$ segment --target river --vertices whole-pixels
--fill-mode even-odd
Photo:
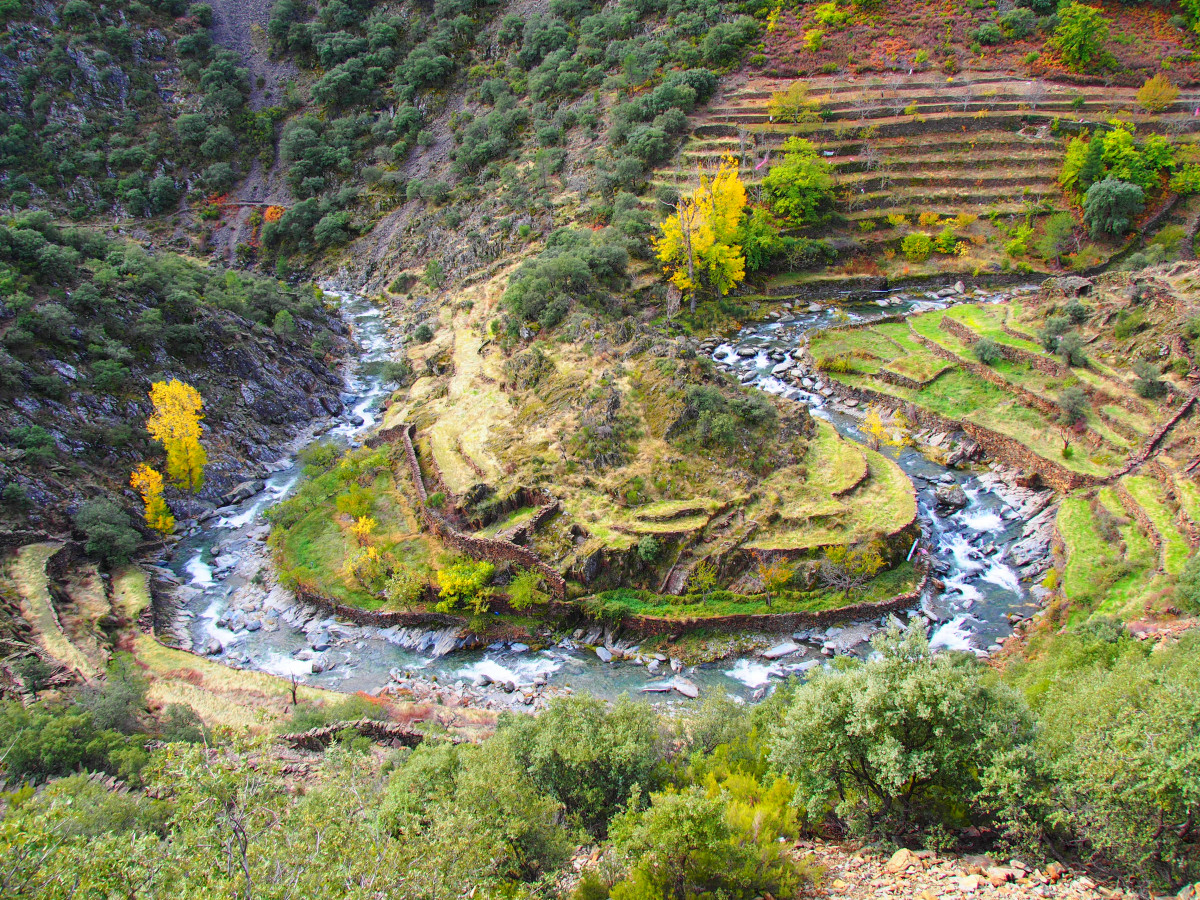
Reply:
[[[669,689],[674,661],[664,659],[656,675],[629,661],[604,663],[576,637],[537,651],[521,644],[496,644],[484,650],[456,649],[452,634],[357,626],[322,616],[293,602],[273,581],[266,560],[264,510],[288,495],[301,476],[294,454],[275,463],[261,493],[191,529],[175,548],[168,564],[180,578],[181,623],[194,649],[235,668],[251,668],[335,690],[377,692],[388,685],[428,696],[433,688],[449,691],[471,702],[503,708],[540,707],[549,695],[570,691],[608,698],[651,690],[648,696],[659,703],[689,702]],[[912,449],[886,449],[917,485],[922,526],[946,585],[939,599],[925,598],[923,610],[936,625],[932,640],[938,647],[981,652],[1011,632],[1008,613],[1028,614],[1033,608],[1013,569],[1003,561],[1008,548],[1020,533],[1023,518],[995,478],[946,469]],[[775,377],[780,365],[769,354],[787,353],[803,343],[806,333],[835,322],[832,310],[812,307],[746,328],[715,349],[714,360],[748,384],[806,405],[847,437],[862,441],[857,416]],[[388,324],[380,309],[361,296],[334,294],[362,352],[346,379],[343,417],[321,433],[356,446],[376,424],[387,389],[366,367],[391,356]],[[757,656],[739,656],[682,670],[681,675],[698,687],[701,696],[716,690],[751,701],[780,679],[827,661],[820,644],[837,633],[809,636],[801,651],[772,662]],[[947,476],[961,485],[970,503],[952,515],[940,516],[933,502],[933,491]],[[891,298],[888,310],[871,303],[841,307],[853,319],[929,307],[930,301]],[[736,348],[755,348],[754,356],[738,356]],[[319,436],[314,433],[301,437],[295,449]],[[865,653],[869,646],[861,642],[853,652]]]

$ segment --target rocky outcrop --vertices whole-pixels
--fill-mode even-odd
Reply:
[[[301,749],[312,750],[322,750],[328,747],[340,733],[348,729],[372,740],[395,748],[404,747],[413,748],[427,739],[426,735],[406,725],[369,719],[337,722],[321,727],[314,728],[304,732],[281,735],[279,739]],[[454,743],[459,743],[461,738],[454,737],[448,739]]]

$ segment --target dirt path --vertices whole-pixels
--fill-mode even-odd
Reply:
[[[300,74],[289,60],[272,60],[268,52],[266,30],[273,0],[212,0],[213,18],[212,34],[217,44],[238,53],[250,73],[251,87],[250,105],[253,110],[258,111],[282,103],[285,83]],[[289,206],[294,202],[276,158],[268,170],[259,159],[255,159],[248,174],[238,183],[233,193],[236,200],[249,203]],[[252,209],[242,208],[232,213],[230,220],[215,231],[212,239],[217,249],[230,263],[234,260],[237,244],[250,241],[251,230],[247,222]]]

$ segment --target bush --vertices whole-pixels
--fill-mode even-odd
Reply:
[[[972,347],[972,351],[977,360],[985,365],[991,365],[1001,358],[1000,346],[994,341],[988,338],[982,338],[975,343]]]
[[[927,260],[933,251],[933,240],[928,234],[921,232],[914,232],[904,238],[901,245],[901,249],[908,261],[918,263]]]
[[[426,343],[433,339],[434,333],[433,329],[429,324],[423,323],[416,328],[413,333],[414,340],[418,343]]]
[[[436,605],[439,612],[450,612],[468,605],[476,615],[487,611],[492,595],[492,590],[489,586],[495,571],[495,566],[490,562],[463,560],[438,571],[436,576],[439,587],[440,602]]]
[[[661,549],[658,540],[652,535],[644,535],[639,540],[637,544],[636,551],[639,559],[645,563],[652,563],[656,561],[659,555]]]
[[[1182,762],[1195,754],[1197,730],[1200,726],[1200,642],[1195,632],[1186,633],[1178,642],[1159,645],[1153,652],[1115,623],[1099,622],[1080,632],[1060,636],[1043,649],[1042,659],[1025,668],[1020,681],[1040,717],[1038,748],[1049,781],[1044,791],[1027,791],[1026,807],[1045,810],[1051,821],[1093,853],[1146,880],[1160,891],[1200,879],[1200,847],[1192,834],[1196,795],[1200,794],[1200,776],[1196,767]]]
[[[852,661],[837,671],[820,670],[799,688],[771,737],[771,758],[775,766],[797,784],[796,803],[812,822],[820,821],[831,810],[859,830],[933,824],[960,825],[987,812],[982,799],[986,785],[1007,775],[1034,737],[1031,718],[1020,699],[973,660],[946,653],[932,655],[924,631],[915,625],[904,635],[894,629],[872,641],[880,657],[868,663]]]
[[[497,736],[540,789],[562,804],[565,812],[596,837],[603,838],[610,819],[627,804],[635,789],[652,790],[661,782],[662,745],[653,708],[621,699],[610,708],[604,702],[590,696],[557,699],[538,717],[516,717],[504,719]]]
[[[1179,89],[1171,83],[1165,75],[1158,73],[1146,81],[1138,91],[1136,97],[1138,105],[1148,113],[1159,113],[1175,102],[1179,95]]]
[[[1161,379],[1161,372],[1158,366],[1146,360],[1139,359],[1134,361],[1133,368],[1137,377],[1134,383],[1134,387],[1139,396],[1150,399],[1161,397],[1167,393],[1167,386]]]
[[[980,26],[974,33],[974,38],[979,44],[986,45],[996,45],[1002,43],[1005,38],[1005,34],[1000,25],[992,22],[988,22]]]

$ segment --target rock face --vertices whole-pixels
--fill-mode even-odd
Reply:
[[[131,365],[126,380],[129,399],[119,399],[95,387],[91,380],[64,377],[65,394],[59,400],[33,392],[0,409],[0,430],[5,431],[37,424],[47,429],[67,470],[72,459],[87,461],[82,477],[70,477],[34,460],[17,459],[0,461],[0,481],[25,485],[30,501],[28,519],[32,526],[58,531],[68,526],[71,513],[86,499],[99,493],[120,497],[127,491],[130,465],[127,452],[118,452],[94,436],[143,426],[152,409],[147,396],[152,379],[165,372],[201,387],[204,404],[204,442],[208,456],[203,489],[194,497],[166,496],[178,517],[199,515],[209,508],[242,499],[257,487],[265,465],[284,455],[284,448],[302,429],[341,411],[342,373],[314,357],[308,346],[318,329],[332,336],[348,330],[335,315],[318,310],[294,340],[280,337],[231,312],[198,308],[196,316],[196,352],[182,359],[163,353]],[[85,366],[82,340],[78,350],[55,360],[63,372]],[[333,355],[343,356],[350,345],[344,337],[332,337]],[[142,309],[133,301],[127,313],[135,320]]]

